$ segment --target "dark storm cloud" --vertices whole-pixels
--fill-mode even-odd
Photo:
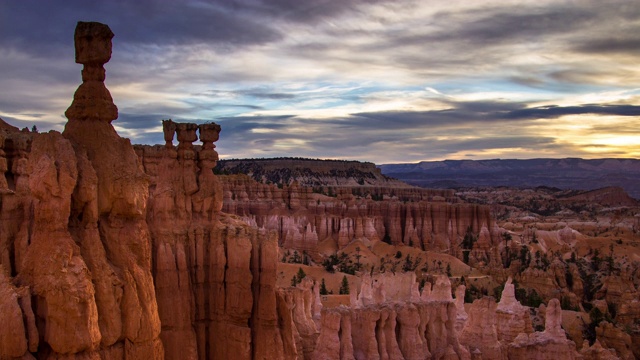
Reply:
[[[277,130],[282,130],[288,126],[287,121],[293,118],[293,115],[284,115],[282,116],[250,116],[224,117],[218,118],[214,121],[221,125],[226,133],[226,136],[233,136],[246,133],[247,132],[257,128],[261,128]]]
[[[228,2],[228,9],[247,9],[260,15],[275,19],[283,19],[293,22],[314,24],[320,20],[336,16],[346,11],[350,11],[355,9],[360,5],[370,5],[376,3],[392,2],[395,0],[342,0],[338,1],[332,0],[308,0],[304,1],[296,0],[260,0],[256,1],[234,0]]]
[[[503,119],[529,120],[557,118],[561,116],[570,115],[582,115],[586,114],[601,115],[632,116],[640,116],[640,106],[632,105],[604,105],[590,104],[579,106],[567,106],[563,107],[557,106],[549,106],[529,108],[510,111],[503,113]]]
[[[208,44],[231,48],[239,46],[265,43],[280,40],[284,36],[278,28],[278,22],[288,22],[311,23],[352,10],[359,4],[372,3],[363,0],[337,1],[316,0],[312,1],[283,0],[245,1],[166,1],[162,0],[104,1],[67,0],[63,2],[57,1],[23,0],[15,1],[9,0],[0,2],[0,46],[15,46],[34,53],[67,53],[72,44],[68,34],[72,34],[77,21],[97,21],[109,24],[116,35],[120,44],[156,44],[161,46],[172,45]]]
[[[274,93],[255,91],[248,91],[241,93],[244,95],[262,99],[278,100],[287,99],[292,99],[296,97],[296,96],[292,94],[282,93]]]
[[[297,96],[289,93],[279,92],[275,92],[268,89],[260,88],[254,88],[250,89],[228,90],[209,90],[203,93],[195,94],[194,95],[206,96],[215,98],[222,97],[227,97],[246,96],[261,99],[278,100],[293,99]]]
[[[627,105],[591,105],[564,107],[552,106],[526,108],[524,103],[512,102],[465,102],[456,104],[453,109],[441,111],[408,111],[360,113],[341,118],[314,119],[292,116],[271,116],[229,117],[217,120],[222,126],[224,135],[219,142],[225,154],[236,157],[240,156],[237,150],[268,156],[277,156],[287,154],[275,145],[293,141],[302,143],[296,149],[297,156],[314,156],[318,154],[328,157],[361,156],[364,160],[368,155],[381,149],[404,156],[413,156],[418,159],[425,154],[432,156],[447,156],[454,153],[512,149],[544,151],[565,151],[574,155],[578,151],[569,144],[560,142],[553,136],[530,135],[524,130],[518,131],[513,129],[524,129],[528,123],[534,123],[539,119],[549,119],[567,115],[601,114],[624,116],[635,116],[640,113],[640,107]],[[257,129],[270,129],[275,131],[253,131]],[[478,122],[485,122],[485,126],[477,127]],[[516,120],[519,124],[508,128]],[[314,130],[321,127],[322,131]]]
[[[630,38],[610,38],[586,40],[586,41],[573,48],[579,52],[594,54],[605,54],[616,53],[640,55],[640,37],[638,37],[637,31],[640,31],[640,25],[633,32],[626,35]]]
[[[514,12],[512,8],[493,8],[482,11],[472,10],[467,12],[445,13],[436,14],[433,20],[442,27],[442,32],[404,36],[396,36],[392,34],[387,38],[386,47],[431,44],[435,42],[454,42],[467,44],[470,48],[459,49],[463,53],[478,48],[515,41],[532,41],[539,40],[543,37],[579,29],[598,15],[577,7],[555,7],[550,9],[538,10],[530,7],[527,12]]]
[[[553,105],[527,108],[525,103],[493,102],[486,101],[482,102],[474,102],[452,103],[455,107],[447,110],[421,111],[395,111],[353,114],[353,118],[348,121],[340,121],[335,123],[345,127],[374,127],[386,129],[409,129],[426,125],[430,126],[471,125],[480,122],[484,123],[501,122],[507,120],[515,120],[519,121],[556,118],[568,115],[582,115],[586,114],[628,116],[640,116],[640,106],[632,105],[601,105],[593,104],[577,106],[567,106],[563,107]]]
[[[77,21],[100,21],[108,24],[116,34],[119,44],[156,44],[164,46],[172,44],[187,45],[197,43],[203,43],[226,46],[233,46],[263,43],[280,39],[281,35],[263,19],[251,16],[245,11],[233,11],[223,2],[190,2],[153,0],[89,2],[82,0],[70,0],[63,2],[29,0],[5,1],[0,3],[0,35],[0,46],[18,46],[28,51],[40,54],[48,51],[54,51],[59,47],[65,47],[64,52],[74,44],[69,40]]]

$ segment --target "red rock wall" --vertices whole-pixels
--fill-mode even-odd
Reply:
[[[341,307],[323,310],[321,329],[313,359],[414,359],[435,358],[469,359],[469,352],[459,344],[455,330],[456,308],[453,302],[432,301],[424,303],[393,303],[373,304],[358,309]]]
[[[5,279],[18,295],[21,315],[25,320],[25,332],[15,331],[12,336],[22,337],[28,342],[28,351],[54,357],[58,354],[82,354],[87,357],[124,358],[125,354],[151,359],[163,359],[163,348],[159,339],[160,327],[152,275],[149,232],[145,221],[147,190],[147,178],[138,168],[136,156],[128,142],[120,139],[110,125],[99,126],[90,120],[81,126],[69,126],[64,135],[54,132],[43,134],[9,131],[5,133],[4,151],[10,170],[4,177],[8,186],[0,193],[0,268],[8,275]],[[92,143],[93,135],[109,147],[99,150],[100,144]],[[116,177],[107,168],[115,169],[120,176]],[[0,317],[16,315],[9,315],[2,310]],[[84,130],[93,134],[83,137]]]
[[[350,189],[334,198],[313,192],[311,188],[295,186],[281,188],[256,182],[245,176],[219,176],[224,194],[223,211],[238,215],[258,227],[277,231],[281,247],[315,253],[318,243],[326,239],[333,239],[341,249],[355,239],[380,240],[387,237],[395,244],[413,245],[428,250],[446,250],[462,259],[460,244],[468,228],[478,235],[484,226],[487,230],[485,245],[489,248],[498,238],[494,232],[494,221],[488,207],[472,204],[451,203],[436,199],[415,201],[402,201],[392,198],[382,201],[353,196]]]

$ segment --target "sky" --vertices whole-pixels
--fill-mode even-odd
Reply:
[[[0,117],[15,126],[62,131],[66,120],[64,113],[80,83],[81,65],[74,63],[73,34],[77,21],[98,21],[108,24],[114,33],[112,60],[106,64],[106,83],[119,109],[119,119],[112,123],[120,135],[135,143],[154,144],[163,143],[161,119],[198,123],[214,121],[223,127],[217,149],[222,158],[269,157],[292,156],[370,161],[379,164],[451,159],[640,157],[640,1],[537,0],[533,1],[447,0],[366,1],[358,0],[150,0],[70,1],[0,0]]]

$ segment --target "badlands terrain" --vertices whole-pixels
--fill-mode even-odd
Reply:
[[[517,300],[528,307],[533,329],[543,330],[546,307],[553,298],[559,300],[563,312],[563,328],[578,350],[587,354],[590,343],[616,350],[617,357],[632,358],[638,355],[638,348],[633,345],[638,337],[638,303],[640,219],[639,202],[617,186],[591,190],[563,190],[551,187],[523,188],[497,187],[442,189],[438,190],[387,186],[393,180],[383,175],[370,163],[342,162],[341,179],[333,179],[320,186],[318,181],[336,173],[329,165],[336,162],[305,159],[221,160],[215,172],[235,175],[220,176],[225,190],[223,210],[240,216],[253,226],[277,231],[280,245],[279,284],[286,287],[297,270],[301,269],[326,283],[328,292],[339,293],[341,277],[346,276],[359,289],[363,273],[375,276],[410,276],[420,286],[433,281],[435,275],[446,275],[455,287],[465,285],[462,295],[467,303],[490,296],[499,301],[505,282],[512,277]],[[371,179],[365,186],[358,186],[363,178]],[[324,297],[329,307],[333,296]],[[272,184],[273,179],[289,180]]]
[[[82,81],[66,114],[68,121],[63,132],[39,133],[17,128],[0,120],[0,353],[0,359],[548,359],[634,359],[640,355],[639,249],[640,213],[638,202],[616,187],[587,191],[552,188],[496,188],[426,189],[409,186],[384,176],[372,163],[291,159],[219,161],[214,144],[224,132],[217,124],[163,121],[164,145],[133,145],[118,135],[111,124],[118,112],[104,83],[104,64],[110,60],[112,32],[105,24],[79,22],[75,32],[76,62],[83,65]]]

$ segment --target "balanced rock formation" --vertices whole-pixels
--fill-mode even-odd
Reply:
[[[166,144],[162,146],[136,146],[136,151],[150,180],[147,222],[150,228],[154,259],[154,273],[160,318],[162,323],[161,337],[165,346],[167,358],[179,359],[226,358],[249,359],[281,358],[284,354],[283,336],[280,327],[283,323],[279,321],[276,288],[277,241],[275,235],[251,227],[239,219],[220,212],[222,205],[222,192],[213,170],[219,157],[213,143],[219,138],[220,126],[213,123],[201,124],[181,123],[165,120],[163,124]],[[199,138],[203,145],[198,147],[192,143]],[[177,134],[178,146],[173,146],[173,139]]]
[[[103,65],[110,59],[112,31],[104,24],[79,22],[75,32],[76,62],[83,64],[83,83],[76,92],[73,103],[66,112],[69,120],[63,134],[52,132],[42,134],[3,127],[3,156],[6,160],[7,170],[0,185],[8,187],[1,192],[0,265],[9,277],[3,277],[4,291],[8,293],[9,307],[23,319],[22,340],[18,340],[20,326],[16,324],[10,346],[6,343],[0,344],[0,349],[10,349],[12,357],[30,357],[29,353],[37,354],[38,358],[93,358],[116,359],[132,358],[161,359],[165,357],[160,339],[160,324],[151,269],[150,237],[146,220],[148,181],[128,140],[121,139],[109,123],[117,117],[117,110],[103,82],[105,73]],[[12,303],[16,293],[18,297],[19,308]],[[7,324],[17,319],[10,317]]]

